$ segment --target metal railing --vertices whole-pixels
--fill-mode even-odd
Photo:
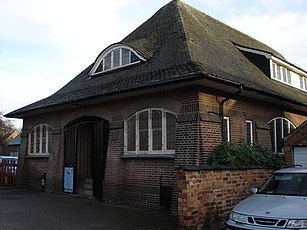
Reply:
[[[17,171],[17,160],[8,160],[2,159],[1,163],[0,164],[0,186],[12,186],[16,183],[15,182]]]

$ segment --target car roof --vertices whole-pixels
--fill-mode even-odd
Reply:
[[[307,173],[307,167],[303,167],[296,166],[292,167],[288,167],[280,169],[274,172],[275,173]]]

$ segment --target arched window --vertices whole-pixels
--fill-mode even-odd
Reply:
[[[150,153],[151,154],[156,154],[175,153],[176,133],[176,116],[172,113],[163,109],[155,108],[149,108],[135,113],[128,118],[125,123],[125,152],[129,153],[144,154]]]
[[[28,135],[28,154],[31,155],[48,155],[49,153],[49,147],[51,132],[51,127],[45,124],[38,124],[40,125],[35,126]]]
[[[120,44],[116,44],[109,47],[103,52],[99,55],[93,67],[90,72],[90,75],[93,75],[115,69],[134,64],[141,62],[139,61],[144,61],[146,60],[130,47]]]
[[[273,152],[278,153],[283,153],[282,140],[295,129],[295,127],[288,119],[280,117],[272,119],[270,122],[269,122],[271,135],[272,147]]]

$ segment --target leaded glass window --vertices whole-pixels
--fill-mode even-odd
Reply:
[[[125,151],[129,153],[145,154],[150,153],[156,153],[160,154],[169,153],[174,153],[176,142],[176,116],[172,113],[163,109],[155,108],[150,108],[137,112],[130,117],[125,123]]]
[[[145,61],[145,59],[139,55],[132,49],[129,47],[122,45],[115,45],[114,47],[108,48],[106,52],[101,54],[102,55],[98,57],[96,62],[91,71],[90,70],[90,75],[94,75],[100,73],[114,69],[138,63],[141,61]]]
[[[269,122],[270,130],[271,137],[272,147],[273,152],[277,153],[281,153],[285,150],[283,150],[282,142],[284,138],[292,132],[295,128],[295,127],[290,121],[285,118],[279,117],[280,118],[275,118],[273,119]]]
[[[48,125],[42,124],[35,126],[31,131],[28,136],[28,154],[31,155],[36,155],[34,154],[40,155],[44,155],[49,154],[49,146],[51,134],[51,129]]]

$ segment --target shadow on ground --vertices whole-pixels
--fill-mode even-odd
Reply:
[[[94,230],[98,229],[115,230],[167,230],[178,229],[177,221],[177,217],[171,216],[166,212],[140,209],[121,206],[107,205],[97,201],[64,194],[58,194],[44,193],[20,189],[0,189],[0,214],[1,230],[66,230],[81,230],[85,229]]]

